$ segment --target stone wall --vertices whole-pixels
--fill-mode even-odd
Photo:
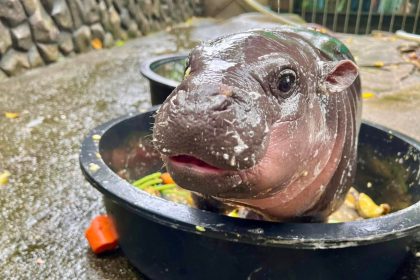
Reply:
[[[113,46],[117,40],[125,40],[131,37],[137,37],[176,22],[181,22],[194,15],[200,15],[202,6],[201,0],[0,0],[0,79],[9,76],[13,76],[27,69],[44,65],[55,62],[62,56],[66,56],[87,51],[93,47],[97,48]]]

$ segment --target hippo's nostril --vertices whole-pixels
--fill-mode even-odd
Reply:
[[[227,97],[224,95],[217,95],[212,98],[210,107],[212,110],[219,111],[223,111],[227,109],[231,104],[232,102],[231,98]]]
[[[233,88],[230,86],[223,84],[221,84],[219,90],[219,94],[227,97],[232,97],[233,95]]]

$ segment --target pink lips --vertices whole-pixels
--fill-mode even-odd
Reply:
[[[217,167],[211,165],[199,159],[192,156],[184,155],[176,155],[178,156],[173,156],[168,159],[173,163],[177,165],[180,165],[197,170],[197,171],[206,172],[223,172],[224,170]]]

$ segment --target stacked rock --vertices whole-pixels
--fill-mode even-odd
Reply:
[[[126,40],[131,37],[137,37],[162,28],[173,23],[184,21],[189,17],[201,14],[201,0],[180,1],[164,0],[3,0],[0,4],[0,79],[18,74],[25,70],[55,62],[61,57],[84,52],[91,49],[94,41],[98,42],[101,47],[111,47],[116,40]]]

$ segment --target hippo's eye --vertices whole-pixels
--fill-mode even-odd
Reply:
[[[280,73],[277,85],[277,89],[282,93],[288,93],[294,87],[296,79],[296,75],[295,72],[289,69],[285,70],[284,70]]]

